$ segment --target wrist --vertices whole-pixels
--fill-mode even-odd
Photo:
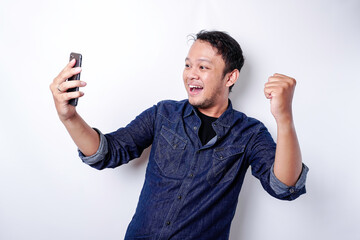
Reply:
[[[79,117],[79,116],[76,111],[74,114],[69,117],[64,118],[60,117],[60,121],[65,125],[68,125],[74,122],[76,122]]]
[[[285,115],[281,117],[275,118],[278,128],[280,127],[282,128],[286,127],[286,128],[290,127],[293,128],[294,126],[293,118],[291,114],[290,114],[286,116]]]

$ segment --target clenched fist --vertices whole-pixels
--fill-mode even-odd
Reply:
[[[292,100],[296,84],[296,79],[292,78],[285,75],[279,74],[276,73],[268,78],[268,82],[265,85],[264,91],[266,98],[270,99],[271,111],[272,115],[273,115],[277,122],[284,121],[292,121]]]

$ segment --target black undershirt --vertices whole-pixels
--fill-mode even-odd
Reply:
[[[212,126],[212,123],[218,119],[213,117],[212,117],[202,114],[197,108],[196,111],[201,120],[202,123],[199,130],[199,137],[203,145],[207,144],[212,138],[216,136],[216,134]]]

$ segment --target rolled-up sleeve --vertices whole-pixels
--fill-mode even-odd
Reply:
[[[83,162],[96,169],[101,170],[107,168],[114,168],[127,163],[132,160],[141,156],[143,150],[150,146],[152,144],[153,138],[154,123],[156,116],[157,106],[153,106],[144,111],[139,115],[125,127],[122,127],[112,133],[103,134],[98,130],[94,128],[98,133],[100,138],[100,144],[96,153],[91,156],[84,156],[84,154],[79,151],[79,156]]]
[[[270,173],[270,186],[276,194],[281,195],[292,194],[299,191],[305,187],[306,179],[309,169],[304,163],[302,166],[302,171],[300,176],[298,180],[294,186],[288,186],[280,181],[275,175],[274,172],[274,165],[272,165]]]
[[[108,144],[106,139],[103,133],[99,130],[95,128],[93,129],[99,134],[100,140],[100,144],[98,149],[96,153],[90,156],[85,156],[78,148],[79,156],[83,162],[89,165],[90,165],[94,164],[103,160],[108,152]]]
[[[249,155],[250,157],[250,163],[252,170],[252,174],[259,179],[263,187],[269,194],[278,199],[291,201],[297,198],[302,194],[306,193],[306,189],[305,185],[307,173],[309,169],[306,165],[303,164],[302,172],[295,186],[287,186],[274,176],[273,166],[275,159],[276,149],[276,145],[266,127],[262,123],[257,132],[249,146],[251,146]]]

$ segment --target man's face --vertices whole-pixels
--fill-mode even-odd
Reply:
[[[227,107],[228,101],[229,88],[226,85],[226,81],[223,72],[225,67],[225,63],[220,54],[217,54],[217,50],[211,46],[211,44],[204,41],[196,40],[190,49],[188,55],[185,60],[185,68],[183,72],[183,78],[185,87],[187,91],[190,104],[196,107],[200,110],[218,110],[219,108]]]

